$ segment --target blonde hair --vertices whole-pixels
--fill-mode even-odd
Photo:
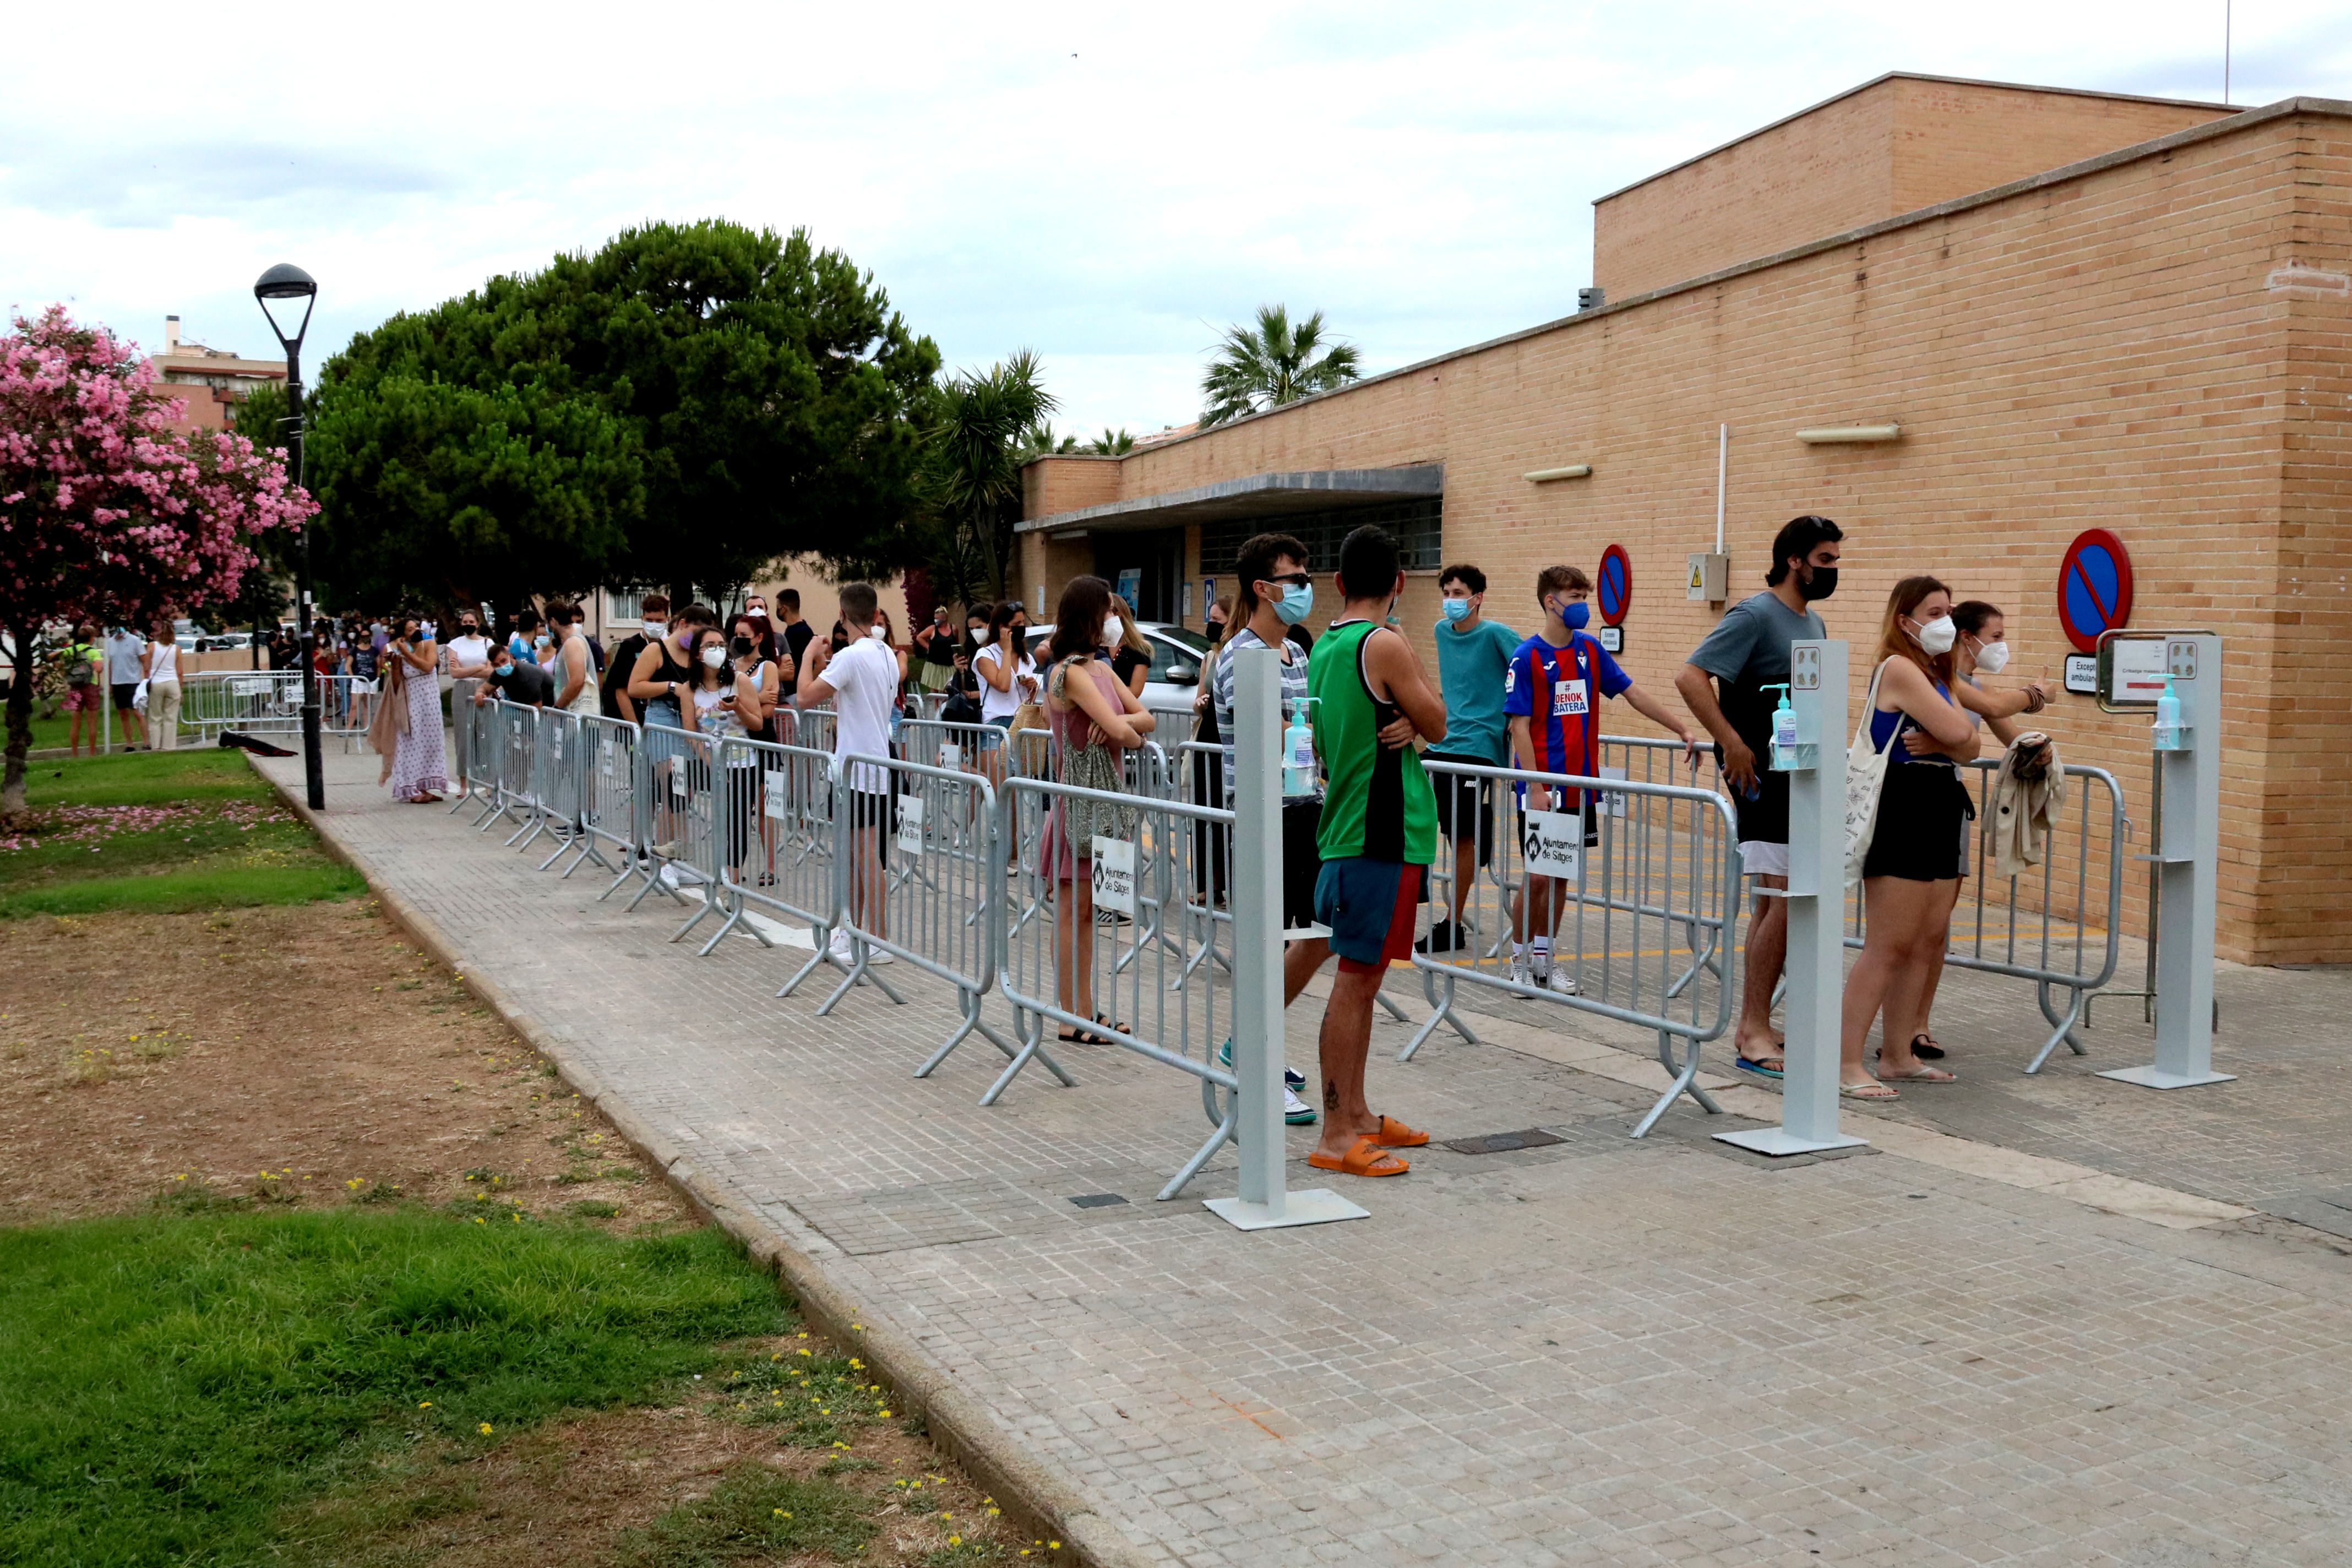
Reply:
[[[1122,596],[1113,594],[1110,598],[1111,610],[1121,618],[1123,634],[1119,645],[1129,651],[1148,657],[1152,653],[1151,646],[1139,631],[1133,610]]]
[[[1921,574],[1900,579],[1892,589],[1883,624],[1878,660],[1882,662],[1888,658],[1906,658],[1937,681],[1949,684],[1952,661],[1950,652],[1935,656],[1927,655],[1916,639],[1901,628],[1900,619],[1911,616],[1925,600],[1939,592],[1950,595],[1948,586],[1931,575]]]

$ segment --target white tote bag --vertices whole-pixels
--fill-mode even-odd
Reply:
[[[1863,869],[1872,842],[1889,758],[1885,747],[1867,744],[1880,680],[1887,661],[1883,661],[1874,671],[1863,706],[1860,721],[1850,743],[1846,765],[1844,824],[1845,827],[1845,857],[1844,885],[1851,888],[1862,880]],[[1898,723],[1889,735],[1889,742],[1902,726]]]

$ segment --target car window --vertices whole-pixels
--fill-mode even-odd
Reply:
[[[1180,665],[1198,669],[1205,650],[1192,648],[1160,632],[1147,633],[1153,655],[1147,679],[1156,682],[1167,682],[1171,678],[1171,671]]]

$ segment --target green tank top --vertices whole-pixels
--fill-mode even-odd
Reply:
[[[1314,643],[1307,664],[1313,729],[1328,782],[1318,837],[1318,851],[1324,860],[1358,858],[1424,867],[1433,861],[1435,849],[1435,810],[1433,792],[1416,749],[1381,747],[1377,732],[1400,715],[1400,708],[1373,695],[1362,670],[1363,647],[1377,626],[1367,620],[1338,624]]]

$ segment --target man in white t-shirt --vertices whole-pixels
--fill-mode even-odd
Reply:
[[[878,936],[887,934],[887,834],[896,828],[896,804],[888,772],[869,763],[847,764],[850,754],[889,757],[889,721],[898,700],[900,674],[897,655],[877,627],[878,598],[871,584],[851,583],[839,595],[839,617],[851,640],[826,663],[821,674],[804,681],[791,700],[796,710],[833,701],[835,709],[835,771],[837,783],[836,809],[848,809],[856,843],[851,860],[850,896],[852,917],[859,929]],[[829,954],[846,968],[855,963],[852,944],[845,930],[834,931]],[[872,948],[868,963],[890,963],[889,953]]]

